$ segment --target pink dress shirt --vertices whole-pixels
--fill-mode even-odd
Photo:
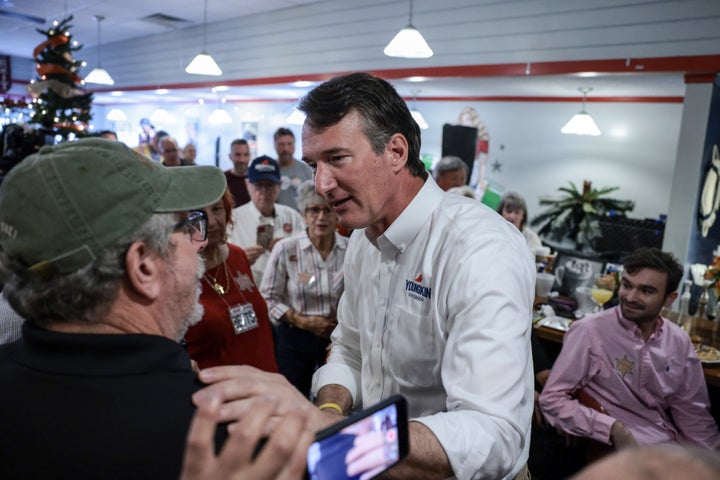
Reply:
[[[619,306],[574,322],[564,337],[562,350],[539,399],[541,408],[549,423],[572,435],[591,438],[610,444],[610,428],[617,419],[630,429],[637,441],[642,445],[672,442],[694,445],[720,451],[720,435],[716,424],[709,412],[709,398],[701,364],[686,333],[676,325],[659,316],[654,333],[644,342],[640,330],[634,323],[623,318]],[[570,394],[581,387],[609,411],[607,415],[588,408],[571,398]]]

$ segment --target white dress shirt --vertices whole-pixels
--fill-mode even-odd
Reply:
[[[328,363],[314,374],[313,394],[326,384],[340,384],[351,392],[354,406],[369,406],[397,392],[407,397],[410,416],[428,427],[442,444],[457,478],[512,478],[526,463],[528,456],[534,385],[530,343],[531,317],[535,276],[534,261],[520,232],[491,209],[463,196],[444,193],[430,177],[421,190],[404,211],[373,244],[363,230],[352,233],[345,261],[345,290],[338,308],[338,325],[332,336],[332,348]]]
[[[305,227],[305,222],[298,212],[292,208],[275,203],[274,215],[270,217],[264,217],[251,201],[233,210],[232,218],[234,225],[228,231],[228,241],[243,248],[258,244],[257,239],[257,227],[264,224],[273,225],[273,238],[284,238],[303,231]],[[271,251],[265,251],[251,266],[255,284],[260,285]]]

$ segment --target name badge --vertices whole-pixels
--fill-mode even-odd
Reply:
[[[254,329],[258,327],[258,322],[256,314],[251,303],[246,303],[229,307],[229,314],[236,335],[238,335]]]

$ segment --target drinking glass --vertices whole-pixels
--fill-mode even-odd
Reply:
[[[595,283],[591,290],[592,297],[597,306],[597,311],[601,311],[606,303],[612,298],[616,286],[614,275],[610,274],[595,274]]]

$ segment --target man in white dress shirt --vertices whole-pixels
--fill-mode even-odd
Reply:
[[[299,105],[307,115],[302,134],[303,158],[315,171],[316,191],[323,195],[345,228],[355,229],[348,246],[344,268],[346,288],[339,305],[329,362],[315,373],[313,389],[320,409],[329,413],[369,406],[397,392],[407,397],[410,418],[410,453],[408,459],[388,474],[388,478],[525,478],[533,403],[533,379],[530,345],[531,314],[535,277],[534,264],[521,233],[481,203],[443,192],[419,161],[420,132],[405,103],[388,82],[360,72],[330,80],[310,92]]]
[[[229,234],[228,241],[243,248],[247,255],[256,285],[260,285],[272,248],[277,240],[302,232],[305,227],[303,219],[295,209],[276,203],[280,188],[280,169],[278,164],[273,158],[262,156],[253,160],[248,167],[249,192],[251,197],[251,201],[233,210],[233,226]]]
[[[340,301],[329,360],[313,377],[317,408],[310,423],[318,427],[337,421],[356,408],[367,407],[397,392],[408,400],[410,447],[408,458],[382,476],[388,479],[433,479],[455,477],[461,479],[526,479],[534,396],[533,369],[530,348],[531,313],[536,272],[534,261],[519,230],[479,202],[443,191],[427,173],[420,159],[420,131],[405,102],[388,82],[368,74],[358,73],[332,79],[311,91],[299,104],[307,115],[302,134],[303,159],[315,170],[315,186],[346,228],[353,229],[344,263],[345,291]],[[200,394],[217,393],[227,402],[224,411],[247,411],[248,399],[269,393],[279,397],[288,412],[300,401],[287,382],[240,365],[201,370],[200,380],[211,385]]]

